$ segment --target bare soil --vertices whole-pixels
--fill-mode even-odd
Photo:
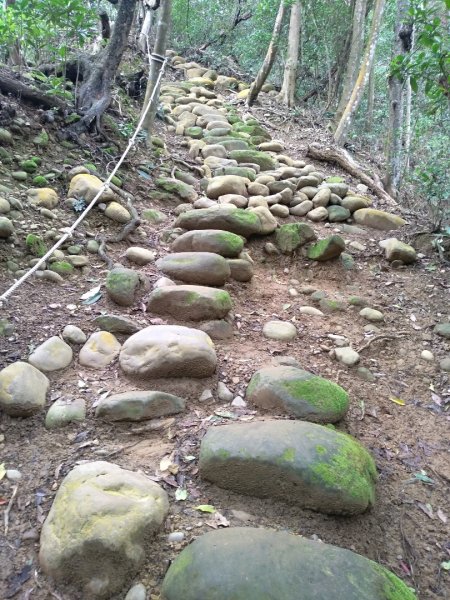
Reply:
[[[0,522],[0,597],[41,600],[53,597],[68,600],[82,599],[79,590],[58,588],[38,569],[39,532],[62,478],[80,461],[107,460],[150,475],[169,492],[171,508],[165,527],[149,545],[147,562],[133,581],[144,581],[155,600],[169,562],[194,538],[226,522],[231,526],[251,525],[290,531],[351,549],[388,567],[417,590],[420,600],[450,599],[449,574],[440,564],[450,559],[449,516],[449,414],[445,409],[450,399],[449,375],[438,370],[438,360],[449,354],[450,343],[432,333],[434,325],[449,316],[449,267],[439,262],[437,255],[428,254],[412,266],[393,269],[383,258],[378,241],[390,236],[371,229],[362,234],[342,234],[347,241],[358,241],[366,246],[366,251],[353,251],[357,269],[345,272],[338,262],[314,265],[301,254],[291,257],[267,257],[262,246],[273,238],[253,239],[246,245],[255,263],[255,276],[249,284],[231,282],[226,285],[234,301],[234,338],[215,342],[220,364],[215,377],[203,381],[152,381],[152,388],[182,394],[189,402],[186,414],[146,423],[109,425],[95,419],[93,406],[101,393],[123,391],[140,386],[121,375],[117,364],[98,372],[79,366],[76,359],[66,371],[50,374],[51,386],[48,405],[57,398],[84,397],[89,408],[86,422],[51,432],[44,428],[45,411],[29,419],[13,419],[0,414],[0,462],[23,473],[10,506],[16,484],[4,479],[0,482],[0,505],[8,509],[7,532]],[[235,394],[244,397],[246,385],[256,368],[275,362],[278,356],[294,356],[304,368],[336,381],[349,391],[352,407],[339,429],[355,436],[373,453],[380,474],[375,508],[365,514],[350,518],[331,517],[277,502],[236,495],[203,482],[197,474],[197,461],[184,458],[198,455],[199,442],[207,428],[232,422],[285,416],[260,413],[251,406],[240,410],[218,402],[203,403],[198,400],[203,390],[211,389],[215,399],[218,379],[225,382]],[[60,334],[66,324],[78,325],[88,334],[94,331],[93,318],[106,311],[131,317],[143,326],[162,321],[145,312],[144,302],[138,302],[130,309],[121,309],[104,297],[91,307],[81,304],[80,295],[105,280],[106,267],[99,257],[90,255],[90,268],[58,286],[35,278],[21,287],[0,314],[15,325],[14,334],[1,339],[0,366],[28,358],[30,349],[50,336]],[[327,334],[345,335],[358,350],[372,338],[362,330],[366,323],[355,306],[317,318],[299,314],[299,306],[312,304],[307,295],[290,296],[288,290],[308,286],[325,291],[330,298],[347,299],[354,294],[368,299],[369,306],[382,310],[386,316],[379,333],[394,337],[376,340],[361,351],[361,363],[378,376],[375,384],[358,379],[355,368],[343,367],[330,354],[333,345]],[[156,206],[171,218],[158,228],[143,221],[144,238],[135,237],[133,244],[153,246],[161,256],[170,249],[159,241],[159,233],[173,225],[173,206],[152,201],[152,184],[138,176],[135,165],[144,158],[158,167],[169,161],[149,159],[143,146],[130,160],[125,175],[125,188],[134,194],[137,211]],[[288,156],[303,159],[308,141],[317,141],[317,128],[291,124],[282,119],[271,135],[286,140]],[[260,333],[264,323],[275,318],[294,320],[300,335],[291,343],[268,340]],[[80,228],[79,232],[119,231],[95,210]],[[157,125],[169,149],[169,155],[187,159],[181,140]],[[43,159],[50,165],[56,165],[65,152],[50,129],[52,142]],[[177,475],[160,475],[160,460],[171,453],[179,468]],[[0,264],[0,290],[5,290],[15,280]],[[55,226],[27,209],[23,211],[30,222],[40,222],[43,230]],[[121,262],[127,242],[109,246],[111,257]],[[199,504],[212,504],[225,520],[195,510]],[[177,545],[167,542],[167,534],[172,531],[185,531],[185,540]],[[342,174],[350,184],[359,183],[328,165],[316,164],[328,174]],[[313,224],[318,236],[335,231],[333,225]],[[103,175],[108,158],[97,153],[92,157]],[[187,501],[174,501],[177,487],[185,487],[189,493]],[[269,103],[267,111],[256,109],[255,114],[264,121],[274,118]],[[159,276],[154,265],[140,269],[154,282]],[[433,351],[435,362],[427,362],[419,356],[424,348]],[[63,220],[70,222],[75,218],[68,209],[60,209]],[[0,255],[6,260],[11,246],[0,243]],[[31,152],[27,139],[15,152]],[[411,218],[407,233],[421,226]],[[62,199],[68,186],[59,185]],[[36,116],[26,108],[30,121]],[[83,163],[82,151],[75,149]]]

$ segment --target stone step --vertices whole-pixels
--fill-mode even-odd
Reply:
[[[242,250],[244,245],[244,239],[240,236],[226,231],[214,229],[208,230],[196,230],[187,232],[176,238],[172,245],[173,252],[210,252],[215,253],[227,258],[234,258],[238,256]]]
[[[217,254],[209,252],[180,252],[169,254],[156,261],[156,265],[163,273],[169,277],[183,281],[189,284],[195,284],[217,286],[222,286],[230,277],[231,271],[226,259]]]
[[[216,600],[327,600],[334,598],[341,600],[416,600],[416,595],[393,573],[380,565],[351,551],[282,531],[247,527],[237,527],[209,532],[201,536],[183,550],[170,567],[165,577],[162,588],[162,600],[205,600],[210,598]]]
[[[377,475],[374,461],[366,449],[350,436],[324,426],[305,422],[269,420],[271,421],[210,427],[202,441],[199,464],[201,476],[223,488],[247,495],[280,500],[327,514],[351,515],[361,513],[373,506]]]
[[[232,303],[229,293],[226,291],[204,286],[186,285],[163,287],[154,290],[149,296],[147,306],[148,311],[161,315],[168,315],[183,320],[202,321],[214,319],[222,319],[228,314],[232,307]]]

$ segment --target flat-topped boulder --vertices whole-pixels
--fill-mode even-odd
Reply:
[[[63,480],[56,495],[49,513],[43,525],[41,534],[39,559],[42,570],[58,582],[74,584],[84,598],[109,598],[121,589],[129,577],[134,575],[145,558],[145,546],[149,537],[155,534],[162,524],[168,512],[169,505],[166,492],[157,484],[143,474],[130,471],[104,461],[95,461],[76,466]]]
[[[232,307],[231,297],[227,291],[204,286],[186,285],[163,287],[155,289],[149,296],[147,306],[148,311],[161,315],[168,315],[182,320],[203,321],[201,320],[220,319],[226,316]]]
[[[295,417],[313,422],[328,423],[333,423],[343,418],[348,410],[349,404],[348,396],[345,390],[333,382],[304,370],[289,366],[279,366],[260,369],[253,375],[246,392],[246,399],[264,410],[277,410]]]
[[[117,394],[115,394],[101,399],[97,405],[95,415],[100,418],[107,421],[141,421],[178,413],[183,411],[185,407],[185,403],[184,399],[178,397],[161,391],[131,391]]]
[[[183,213],[178,217],[175,223],[175,227],[180,227],[184,229],[191,230],[217,229],[228,231],[247,238],[252,235],[261,233],[261,222],[257,215],[249,211],[243,209],[239,209],[235,206],[231,204],[223,204],[204,209],[190,210]]]
[[[223,488],[239,493],[258,497],[276,499],[328,514],[352,515],[364,512],[373,505],[377,475],[374,461],[365,448],[350,436],[324,426],[300,421],[271,421],[244,423],[209,428],[201,444],[199,464],[201,477]]]
[[[278,165],[277,161],[273,158],[268,153],[259,151],[251,150],[234,150],[229,153],[229,158],[236,160],[239,164],[241,163],[256,164],[260,166],[261,171],[267,171],[276,169]]]
[[[305,538],[288,532],[269,529],[245,527],[235,527],[227,529],[220,529],[203,534],[185,548],[173,562],[166,574],[162,588],[162,600],[270,600],[328,600],[335,597],[341,600],[417,600],[415,595],[406,584],[390,571],[375,562],[346,549]]]
[[[398,229],[407,223],[406,221],[400,217],[396,215],[372,208],[363,208],[355,211],[353,214],[354,221],[358,224],[385,231]]]
[[[180,252],[169,254],[156,261],[156,266],[167,276],[192,284],[222,286],[229,278],[231,273],[230,268],[225,258],[217,254],[209,252]]]
[[[126,340],[122,347],[119,358],[119,362],[122,369],[128,376],[145,379],[150,378],[183,377],[202,378],[211,376],[216,369],[217,359],[213,342],[207,334],[199,330],[182,326],[164,325],[154,325],[143,329]]]
[[[212,252],[228,258],[233,258],[238,256],[242,250],[244,245],[244,241],[242,237],[233,233],[221,230],[212,229],[208,230],[189,231],[176,238],[172,245],[172,250],[176,252]]]

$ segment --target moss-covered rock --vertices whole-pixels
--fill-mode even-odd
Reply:
[[[63,277],[68,277],[72,274],[74,270],[74,266],[70,263],[66,261],[54,261],[49,266],[49,270],[54,272]]]
[[[38,135],[33,138],[33,143],[37,146],[44,147],[48,145],[49,141],[49,137],[47,132],[43,129]]]
[[[348,550],[281,531],[259,528],[237,527],[210,532],[201,536],[183,550],[171,565],[165,577],[162,588],[162,600],[327,600],[331,598],[342,600],[417,600],[415,594],[393,573],[374,562]]]
[[[333,235],[317,242],[310,247],[307,254],[308,258],[321,262],[324,261],[339,257],[345,249],[345,242],[339,235]]]
[[[256,177],[256,173],[254,169],[247,167],[227,166],[229,167],[220,167],[214,170],[213,176],[232,175],[241,177],[249,179],[249,181],[254,181]]]
[[[40,257],[44,256],[47,251],[47,247],[45,243],[41,237],[35,234],[28,234],[26,238],[26,245],[29,252],[35,256],[40,258]]]
[[[247,388],[246,396],[249,401],[266,410],[277,410],[308,421],[326,423],[333,423],[343,418],[348,410],[349,404],[348,396],[345,390],[333,382],[298,368],[286,366],[262,368],[254,374]]]
[[[172,245],[172,250],[176,252],[212,252],[228,258],[237,257],[243,249],[244,241],[242,237],[233,233],[221,230],[213,230],[208,230],[190,231],[183,234],[176,239]]]
[[[246,238],[252,235],[261,233],[261,222],[257,214],[251,212],[246,210],[236,208],[234,205],[229,204],[227,205],[220,205],[205,209],[199,209],[185,212],[180,215],[174,226],[189,230],[212,229],[218,229],[228,231],[245,237]]]
[[[252,423],[227,425],[219,428],[210,428],[201,443],[199,466],[202,477],[224,488],[248,495],[281,500],[328,514],[339,514],[348,515],[361,513],[373,505],[377,475],[374,461],[368,452],[353,438],[328,427],[301,421],[265,421]]]
[[[203,136],[203,129],[200,127],[194,126],[192,127],[187,127],[184,132],[185,135],[194,139],[201,139]]]
[[[152,313],[171,316],[181,320],[203,321],[213,319],[221,319],[225,317],[232,308],[231,297],[227,291],[202,286],[190,285],[180,285],[157,288],[151,293],[148,300],[147,308]]]
[[[406,221],[400,217],[380,210],[369,208],[363,208],[355,211],[353,214],[353,218],[357,224],[366,226],[385,231],[394,230],[399,228],[406,224]]]
[[[142,218],[155,224],[159,224],[162,223],[167,220],[167,216],[165,214],[158,210],[154,209],[144,209],[141,214]]]
[[[31,159],[27,159],[20,162],[19,165],[21,169],[30,174],[34,173],[37,170],[38,166],[35,161]]]
[[[111,270],[108,274],[106,280],[106,290],[110,298],[120,306],[131,306],[134,302],[136,291],[139,285],[139,276],[137,272],[131,269],[119,267]]]
[[[315,240],[317,236],[312,228],[307,223],[290,223],[281,226],[276,233],[276,242],[281,251],[285,254],[289,254],[293,252],[298,248],[310,241]]]
[[[273,170],[277,168],[277,161],[268,154],[267,153],[254,150],[235,150],[230,152],[230,158],[235,160],[239,163],[249,163],[258,164],[262,171],[269,170]]]
[[[42,176],[37,176],[33,178],[33,185],[38,186],[36,187],[42,188],[46,187],[48,184],[46,177]]]
[[[155,182],[156,186],[165,191],[175,195],[187,202],[194,202],[198,198],[198,194],[192,186],[185,183],[174,178],[165,178],[161,177],[163,178],[158,178]]]

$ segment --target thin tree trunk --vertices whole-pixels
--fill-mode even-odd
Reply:
[[[404,130],[405,128],[404,137],[404,155],[403,176],[407,174],[409,170],[410,166],[410,157],[411,137],[412,129],[411,125],[412,105],[412,91],[410,82],[410,78],[408,77],[405,83],[405,119]]]
[[[375,62],[374,60],[369,74],[368,89],[367,111],[366,128],[365,126],[366,132],[371,133],[373,126],[374,105],[375,85]]]
[[[146,55],[147,49],[147,40],[151,29],[152,23],[153,11],[147,6],[144,7],[145,14],[141,30],[139,35],[138,42],[138,46],[142,53]]]
[[[280,94],[280,100],[289,107],[294,106],[295,100],[295,93],[297,66],[299,55],[300,34],[301,22],[301,7],[300,0],[296,0],[291,8],[289,31],[288,54],[284,72],[283,82]]]
[[[84,113],[84,117],[71,128],[77,132],[90,127],[94,119],[99,130],[101,116],[108,107],[111,100],[111,86],[126,47],[130,30],[133,22],[136,0],[121,0],[110,41],[95,63],[89,75],[80,88],[78,99],[78,108]]]
[[[401,182],[402,172],[402,149],[403,131],[402,133],[404,105],[403,99],[405,86],[405,80],[397,76],[390,75],[388,80],[389,86],[389,121],[387,147],[387,155],[386,160],[387,164],[386,181],[386,188],[393,197],[396,197]],[[402,35],[402,31],[406,25],[408,2],[407,0],[397,0],[397,11],[395,23],[395,33],[394,40],[393,57],[406,55],[407,50]]]
[[[356,0],[354,6],[352,26],[352,31],[350,44],[343,81],[341,94],[334,120],[336,124],[339,122],[350,98],[353,89],[356,81],[363,51],[364,39],[364,28],[367,4],[367,0]]]
[[[167,45],[168,32],[171,16],[171,0],[163,0],[160,10],[160,14],[157,28],[154,48],[152,53],[164,58]],[[152,60],[151,62],[149,75],[143,107],[143,111],[145,110],[154,90],[162,64],[160,61]],[[150,138],[159,98],[159,89],[156,89],[150,107],[143,124],[143,128],[147,133],[147,145],[150,145]]]
[[[250,88],[246,103],[249,107],[254,103],[272,68],[277,53],[281,30],[285,13],[285,0],[281,0],[275,22],[271,40],[263,63],[255,79]]]
[[[373,61],[379,34],[382,16],[385,4],[385,0],[376,0],[374,7],[370,34],[359,73],[349,100],[335,131],[334,138],[337,144],[342,144],[352,123],[352,119],[360,103]]]

